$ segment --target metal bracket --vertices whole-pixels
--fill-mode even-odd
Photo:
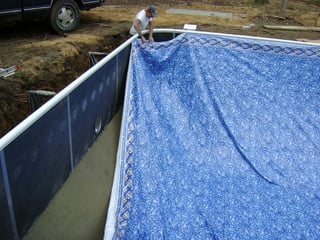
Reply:
[[[91,67],[101,60],[104,57],[108,55],[108,53],[98,52],[89,52],[89,59],[90,67]]]
[[[56,94],[56,93],[52,91],[38,90],[30,90],[28,91],[29,97],[29,101],[31,112],[33,112],[41,106],[43,101],[41,101],[44,97],[45,99],[50,98]]]
[[[19,66],[12,66],[8,68],[0,68],[0,77],[4,77],[4,78],[14,74],[15,72],[19,70]]]

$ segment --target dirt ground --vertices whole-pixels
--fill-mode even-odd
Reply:
[[[108,53],[125,41],[133,18],[136,12],[148,5],[149,1],[133,1],[129,4],[115,5],[115,1],[108,1],[103,6],[81,13],[81,22],[79,28],[74,32],[63,36],[54,34],[50,31],[45,22],[26,22],[0,27],[0,68],[4,68],[17,65],[21,68],[14,75],[0,80],[0,138],[31,113],[28,90],[45,90],[58,92],[89,68],[89,62],[88,51],[95,51]],[[262,6],[253,5],[253,0],[228,0],[190,1],[153,1],[159,7],[158,16],[154,22],[156,28],[182,28],[185,23],[196,24],[199,31],[205,31],[227,33],[303,41],[320,40],[320,31],[295,31],[266,29],[263,25],[287,25],[311,27],[320,27],[320,1],[289,0],[288,7],[284,18],[279,15],[282,0],[271,0],[269,4]],[[209,16],[202,16],[175,14],[166,12],[171,8],[216,11],[240,14],[230,19]],[[251,24],[251,28],[245,27]]]

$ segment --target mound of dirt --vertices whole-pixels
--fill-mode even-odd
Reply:
[[[31,113],[28,90],[45,90],[58,92],[89,68],[89,62],[88,51],[95,51],[108,53],[125,41],[133,18],[137,11],[147,6],[147,1],[134,1],[129,5],[124,1],[110,1],[100,7],[81,13],[81,23],[77,31],[63,36],[52,34],[44,22],[24,22],[9,26],[2,26],[0,38],[0,69],[19,64],[20,69],[16,74],[0,80],[0,136],[4,135]],[[270,1],[270,5],[256,6],[252,4],[253,1],[242,0],[208,1],[190,1],[159,1],[155,2],[159,9],[155,24],[156,28],[182,28],[185,23],[197,24],[199,31],[207,31],[247,35],[295,40],[300,39],[320,39],[320,33],[313,31],[299,31],[271,30],[263,27],[267,24],[305,26],[320,27],[320,4],[316,1],[306,1],[290,0],[285,17],[279,15],[282,0]],[[230,18],[185,14],[175,14],[168,10],[172,8],[207,11],[215,11],[227,13],[233,13],[235,17]]]

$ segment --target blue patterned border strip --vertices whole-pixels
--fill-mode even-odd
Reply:
[[[156,49],[168,48],[171,46],[175,46],[179,45],[188,44],[196,46],[211,46],[235,49],[250,50],[260,52],[268,53],[272,53],[301,56],[306,57],[320,57],[320,47],[300,46],[293,44],[284,44],[274,42],[274,45],[261,40],[262,41],[254,40],[247,40],[231,38],[220,37],[209,35],[201,35],[197,36],[189,34],[182,34],[172,41],[149,44],[140,43],[138,47],[145,49]]]
[[[133,120],[134,115],[133,100],[132,87],[130,87],[130,94],[128,104],[127,127],[125,134],[125,154],[124,158],[125,160],[121,168],[125,171],[122,173],[123,177],[121,180],[121,186],[124,186],[120,190],[120,203],[119,201],[120,207],[117,222],[117,227],[116,232],[114,238],[121,239],[125,234],[125,229],[127,225],[127,222],[130,216],[131,203],[133,190],[133,186],[132,175],[133,175],[132,168],[134,160],[133,157],[134,148],[133,144],[134,138],[134,130],[135,128]]]

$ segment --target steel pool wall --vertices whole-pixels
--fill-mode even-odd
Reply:
[[[30,228],[33,222],[41,213],[58,190],[68,177],[104,127],[112,118],[117,111],[122,102],[123,91],[131,45],[129,40],[100,61],[27,118],[0,140],[0,239],[21,239]]]

